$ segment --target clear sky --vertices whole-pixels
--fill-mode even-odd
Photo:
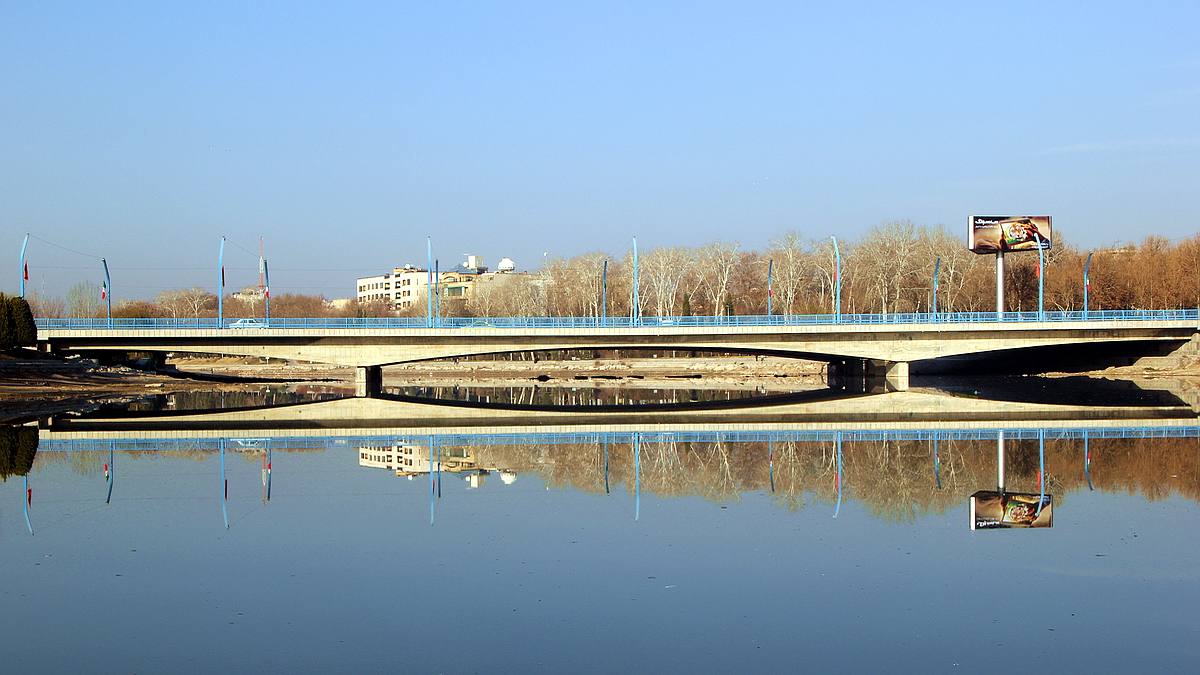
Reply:
[[[444,267],[473,252],[492,265],[507,255],[522,269],[538,268],[544,253],[565,258],[597,249],[621,256],[635,235],[641,248],[732,240],[756,249],[786,230],[852,239],[886,220],[901,219],[963,231],[967,214],[1049,214],[1065,239],[1088,248],[1155,235],[1180,238],[1200,231],[1200,6],[1197,2],[805,3],[607,2],[310,3],[8,2],[0,5],[0,247],[0,291],[17,292],[21,238],[30,231],[30,284],[54,294],[81,280],[100,281],[98,256],[108,258],[117,297],[149,297],[165,287],[216,286],[219,237],[228,236],[229,291],[257,281],[258,237],[264,237],[274,291],[353,296],[354,278],[425,260],[427,235]]]

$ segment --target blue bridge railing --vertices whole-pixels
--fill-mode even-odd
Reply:
[[[245,437],[236,434],[220,438],[204,437],[137,438],[115,439],[73,438],[41,439],[38,451],[82,451],[113,448],[126,451],[159,452],[171,450],[218,451],[222,442],[228,450],[264,450],[268,448],[309,449],[335,449],[436,444],[442,446],[499,445],[548,445],[590,443],[632,443],[635,437],[642,443],[698,442],[768,442],[797,441],[801,442],[926,440],[930,441],[995,440],[1001,431],[1007,440],[1044,438],[1048,440],[1071,439],[1200,438],[1200,426],[1113,427],[1109,428],[987,429],[967,428],[951,429],[873,430],[771,430],[619,432],[438,434],[415,436],[387,435],[256,437],[249,431]]]
[[[1196,309],[1172,310],[1123,310],[1052,312],[1006,312],[1001,316],[994,312],[853,314],[638,317],[504,317],[470,318],[441,317],[431,320],[425,317],[344,318],[338,317],[301,318],[227,318],[220,320],[213,318],[39,318],[35,321],[40,329],[239,329],[271,328],[288,329],[318,328],[329,329],[384,328],[410,329],[431,328],[550,328],[723,327],[924,324],[1072,322],[1097,321],[1129,321],[1200,320],[1200,312]]]

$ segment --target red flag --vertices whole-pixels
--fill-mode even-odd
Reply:
[[[268,300],[270,296],[269,287],[264,287],[264,297]]]
[[[102,285],[100,297],[103,300],[107,298],[107,287],[106,283],[103,283]]]
[[[29,279],[28,270],[28,264],[26,261],[24,264],[23,272],[23,276],[24,280],[28,280]]]

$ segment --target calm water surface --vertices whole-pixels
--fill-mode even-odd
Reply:
[[[20,673],[403,672],[429,673],[794,672],[1192,672],[1200,654],[1195,638],[1200,627],[1200,544],[1193,533],[1200,514],[1200,440],[1194,427],[1181,438],[1090,440],[1090,464],[1078,437],[1008,441],[1009,487],[1036,493],[1039,473],[1055,500],[1054,527],[1040,530],[970,531],[966,499],[975,490],[996,488],[994,439],[846,440],[839,462],[834,441],[738,437],[640,442],[533,438],[439,445],[444,471],[430,479],[428,448],[420,439],[172,439],[117,446],[43,443],[27,480],[33,498],[26,521],[26,478],[11,475],[0,487],[0,563],[8,576],[0,592],[0,630],[6,637],[5,670]],[[264,503],[264,460],[271,449],[270,501]]]

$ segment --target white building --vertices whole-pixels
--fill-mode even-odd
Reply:
[[[357,279],[356,299],[361,303],[385,301],[394,309],[400,309],[411,306],[415,302],[422,301],[429,283],[429,271],[407,265],[402,268],[394,268],[392,272],[377,276]]]
[[[356,299],[361,303],[384,301],[395,311],[425,302],[431,276],[428,270],[406,265],[383,275],[357,279]],[[471,297],[476,283],[490,281],[498,274],[507,274],[512,272],[516,266],[509,258],[503,258],[497,272],[489,272],[479,256],[467,254],[465,262],[447,270],[438,270],[438,294],[443,301],[464,300]]]
[[[431,459],[428,447],[402,444],[388,447],[359,447],[359,466],[394,471],[397,476],[413,477],[428,474],[435,471],[442,471],[462,475],[469,488],[483,487],[487,476],[497,471],[505,485],[514,483],[517,474],[511,470],[480,466],[471,452],[464,447],[444,447],[440,456]]]

